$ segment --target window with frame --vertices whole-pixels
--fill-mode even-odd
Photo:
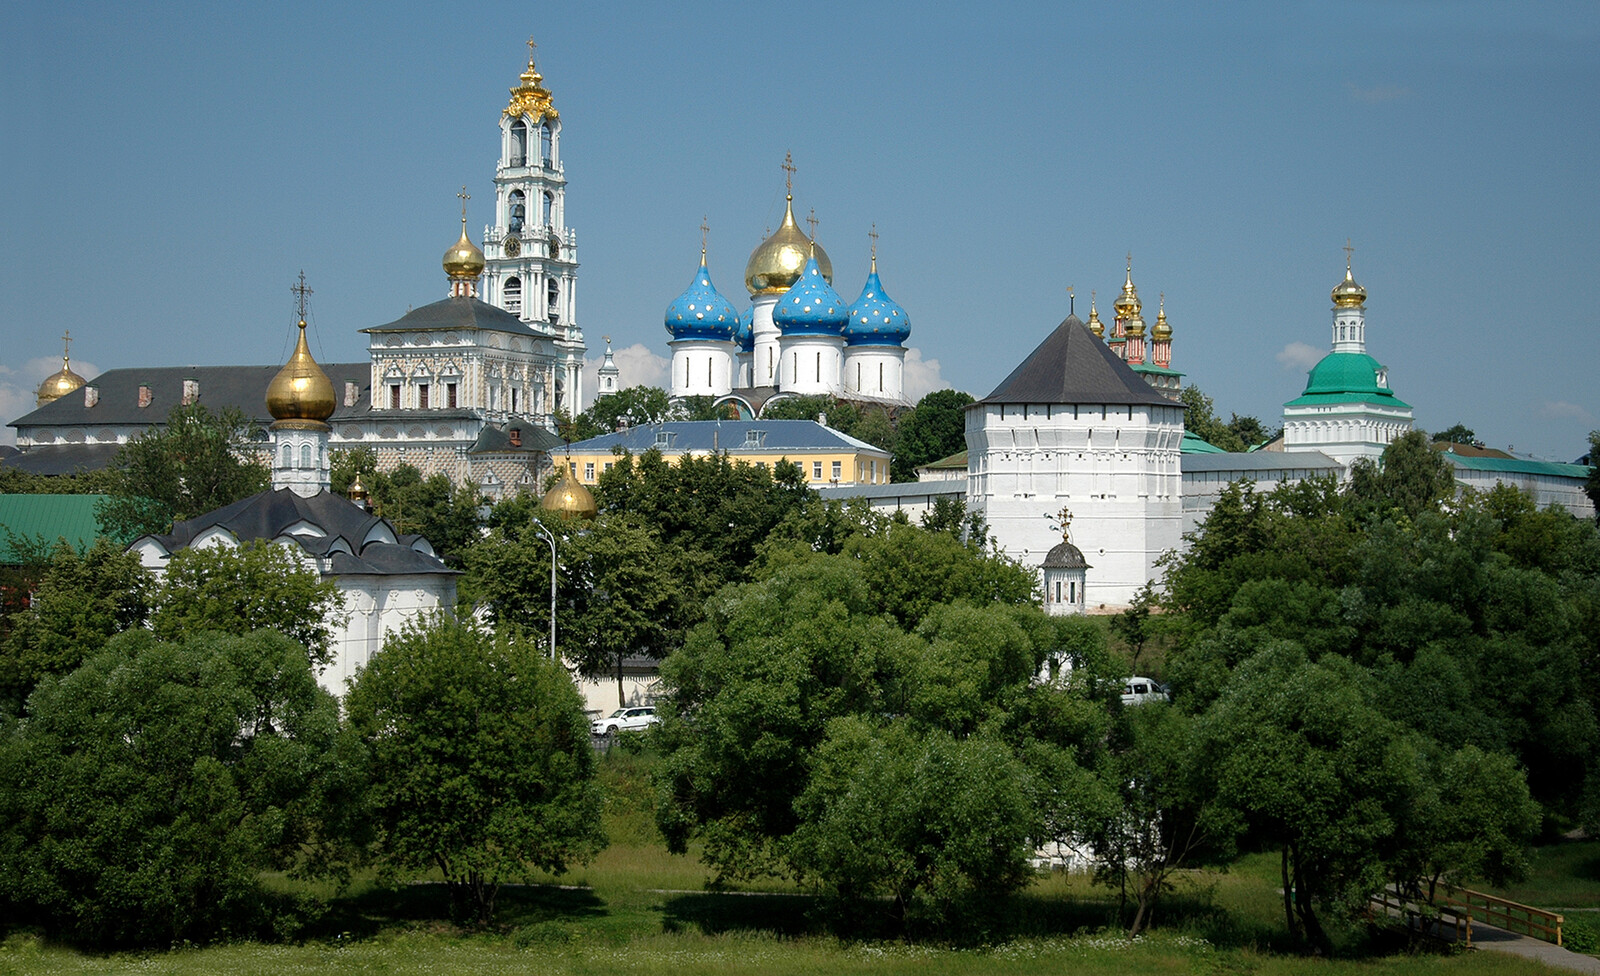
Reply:
[[[832,480],[836,482],[841,480],[842,472],[842,462],[836,460],[832,462]]]
[[[813,461],[813,480],[818,481],[822,480],[823,476],[823,462],[819,461]]]
[[[585,462],[584,469],[584,477],[585,481],[593,481],[595,477],[595,464],[592,462]]]
[[[390,384],[390,408],[396,410],[401,409],[401,386],[398,384]]]
[[[446,384],[446,406],[453,409],[457,407],[457,384],[453,382]]]
[[[430,405],[429,400],[430,389],[429,384],[424,383],[418,385],[418,403],[419,409],[428,409]]]

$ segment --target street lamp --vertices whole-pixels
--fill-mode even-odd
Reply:
[[[557,552],[555,539],[549,529],[540,522],[534,521],[534,527],[549,545],[551,552],[550,598],[550,656],[552,660],[559,660],[556,648],[556,605],[557,583]]]

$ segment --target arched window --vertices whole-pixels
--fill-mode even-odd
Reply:
[[[312,460],[312,446],[308,443],[301,446],[301,462],[300,467],[306,469],[312,469],[313,465]]]
[[[540,153],[543,165],[549,167],[553,165],[553,141],[551,125],[546,121],[540,125]]]
[[[285,442],[280,449],[280,459],[279,464],[280,468],[286,469],[290,467],[292,462],[291,446]]]
[[[542,218],[545,226],[553,226],[553,194],[546,191],[543,195],[543,211]]]
[[[503,287],[504,307],[510,313],[520,315],[522,307],[522,284],[519,278],[514,276],[506,279]]]
[[[552,278],[548,282],[547,288],[548,308],[548,317],[550,322],[554,323],[559,322],[560,308],[560,286],[558,281]]]
[[[511,157],[509,161],[511,166],[521,166],[526,165],[528,141],[526,124],[520,119],[513,123],[511,130]]]
[[[509,196],[509,227],[512,232],[520,232],[524,225],[526,215],[525,198],[522,190],[514,190]]]

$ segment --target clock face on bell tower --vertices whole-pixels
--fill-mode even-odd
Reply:
[[[516,257],[520,255],[521,247],[519,239],[515,236],[508,235],[504,240],[503,244],[504,252],[507,257]]]

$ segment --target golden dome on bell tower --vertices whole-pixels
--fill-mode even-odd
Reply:
[[[1345,249],[1347,253],[1347,268],[1345,278],[1332,289],[1331,296],[1336,307],[1351,308],[1358,308],[1363,307],[1367,294],[1364,288],[1354,280],[1351,268],[1353,248],[1348,241]]]
[[[1159,300],[1157,320],[1151,332],[1152,338],[1158,340],[1170,340],[1172,331],[1164,310],[1164,293],[1162,293]]]
[[[1142,304],[1138,296],[1136,288],[1131,279],[1131,252],[1127,257],[1127,266],[1125,282],[1120,294],[1114,303],[1115,318],[1126,320],[1137,319],[1142,309]]]
[[[306,323],[303,317],[299,322],[299,333],[295,349],[289,360],[269,384],[266,398],[268,410],[275,422],[274,428],[325,427],[337,404],[333,384],[311,355],[306,341]]]
[[[70,369],[70,358],[68,352],[70,345],[70,332],[62,336],[64,342],[63,363],[61,370],[51,375],[41,382],[36,394],[36,407],[41,407],[81,388],[86,385],[86,379]]]

